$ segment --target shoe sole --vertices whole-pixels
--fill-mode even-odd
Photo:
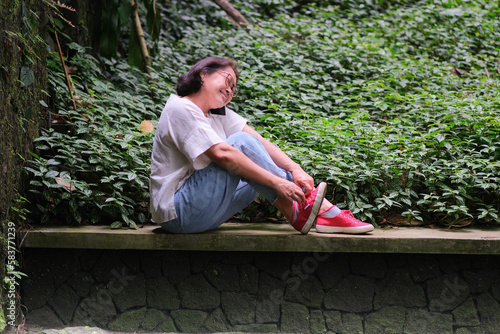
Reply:
[[[341,233],[356,234],[360,234],[370,232],[374,230],[374,227],[369,225],[368,226],[348,227],[338,227],[320,225],[316,225],[316,231],[319,233]]]
[[[325,182],[321,182],[317,187],[317,195],[314,202],[313,207],[307,221],[306,222],[300,232],[304,235],[308,234],[309,231],[313,225],[316,220],[324,198],[326,194],[326,184]]]

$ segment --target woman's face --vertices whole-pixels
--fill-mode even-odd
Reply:
[[[200,91],[203,95],[206,102],[209,105],[210,109],[220,108],[228,104],[231,100],[236,87],[236,75],[234,71],[231,67],[227,67],[218,70],[211,74],[202,74],[201,77],[203,84]]]

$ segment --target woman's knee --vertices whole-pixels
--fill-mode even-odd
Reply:
[[[260,145],[260,141],[254,136],[248,133],[244,132],[238,132],[234,134],[233,134],[227,138],[226,143],[227,143],[232,146],[237,147],[242,147],[248,145]]]

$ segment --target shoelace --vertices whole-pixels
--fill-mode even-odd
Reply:
[[[314,197],[312,196],[314,192],[314,190],[306,199],[301,205],[299,205],[300,208],[305,210],[306,209],[311,205],[313,204],[316,197],[314,195]]]
[[[346,218],[352,221],[356,222],[357,220],[358,219],[354,217],[354,216],[350,210],[342,210],[341,214],[342,213],[343,213],[345,217]]]

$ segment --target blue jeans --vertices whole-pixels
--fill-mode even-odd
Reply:
[[[174,202],[177,218],[161,224],[162,228],[171,233],[198,233],[214,229],[250,204],[260,194],[272,203],[277,199],[277,195],[273,189],[255,182],[244,179],[240,176],[214,163],[205,168],[197,171],[189,178],[185,182],[175,194]],[[257,138],[245,132],[240,132],[230,136],[225,142],[241,151],[254,162],[275,175],[292,181],[291,173],[278,167]]]

